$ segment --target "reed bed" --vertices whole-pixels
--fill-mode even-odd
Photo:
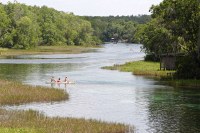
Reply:
[[[60,117],[53,118],[49,118],[40,113],[31,110],[27,111],[9,111],[2,109],[0,109],[0,132],[1,133],[1,131],[8,131],[8,133],[14,132],[15,133],[30,133],[80,133],[125,133],[128,127],[122,124],[118,124],[114,123],[114,124],[102,122],[98,121],[81,119],[67,118],[58,118]]]
[[[0,105],[6,105],[21,104],[33,102],[46,102],[59,101],[68,99],[68,95],[64,90],[58,89],[49,88],[45,87],[37,86],[24,85],[21,83],[13,82],[2,80],[0,80]]]

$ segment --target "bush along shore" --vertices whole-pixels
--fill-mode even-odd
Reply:
[[[85,132],[90,133],[99,133],[103,132],[108,133],[125,133],[128,128],[126,125],[122,124],[112,123],[108,123],[94,120],[90,120],[70,118],[62,118],[56,117],[50,118],[36,111],[31,110],[25,111],[7,110],[2,107],[5,105],[16,105],[29,103],[34,102],[53,102],[60,101],[68,99],[68,94],[64,90],[60,89],[49,88],[45,87],[24,85],[20,83],[12,82],[10,81],[0,80],[0,133],[65,133],[63,132],[70,133],[81,133]]]
[[[185,88],[183,87],[194,88],[200,88],[200,80],[190,79],[176,79],[173,77],[173,73],[174,75],[175,71],[170,71],[160,70],[160,64],[159,62],[141,61],[138,61],[134,62],[129,62],[122,65],[118,65],[116,64],[112,66],[106,66],[101,68],[111,70],[117,70],[125,72],[131,72],[135,75],[137,75],[151,77],[158,79],[162,81],[166,84],[171,85],[175,87],[180,87]]]

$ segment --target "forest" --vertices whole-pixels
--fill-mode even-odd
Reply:
[[[55,10],[55,9],[44,6],[40,7],[34,6],[28,6],[24,4],[16,3],[10,3],[4,4],[0,4],[0,20],[2,20],[0,23],[0,47],[12,48],[21,49],[29,49],[37,46],[44,45],[70,45],[89,46],[93,46],[99,44],[106,41],[110,41],[111,38],[114,38],[118,40],[124,40],[127,42],[136,42],[134,36],[138,23],[145,23],[150,20],[150,16],[146,15],[136,16],[126,16],[116,17],[112,16],[106,17],[85,17],[77,16],[72,13],[67,13]]]

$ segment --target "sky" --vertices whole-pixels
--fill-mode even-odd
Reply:
[[[71,12],[75,14],[75,15],[86,16],[108,16],[112,15],[115,16],[119,15],[120,16],[125,15],[123,16],[130,15],[135,15],[150,14],[149,10],[152,4],[156,5],[163,1],[164,0],[17,0],[17,2],[22,3],[24,3],[28,5],[34,5],[41,6],[45,5],[49,7],[51,7],[57,10],[67,12]],[[0,0],[0,1],[5,4],[9,1],[12,2],[15,0]]]

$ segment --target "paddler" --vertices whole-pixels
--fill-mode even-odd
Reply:
[[[56,82],[56,81],[53,76],[51,78],[51,82]]]

